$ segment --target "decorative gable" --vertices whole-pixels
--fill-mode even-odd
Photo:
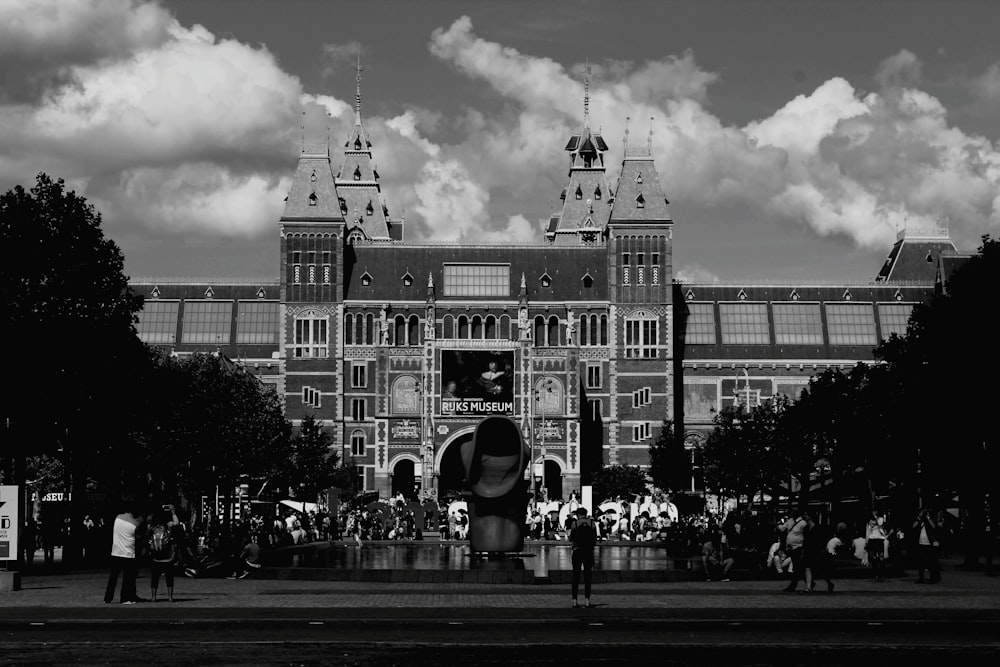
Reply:
[[[789,299],[793,301],[798,301],[800,297],[796,289],[793,288],[790,294],[789,295]]]
[[[684,298],[688,301],[692,301],[696,298],[695,294],[692,289],[689,289],[686,293]]]
[[[843,300],[847,301],[851,301],[853,297],[849,289],[845,290],[842,296]]]
[[[210,286],[209,285],[204,294],[205,298],[210,299],[214,297],[214,291],[212,287]]]
[[[549,288],[551,285],[552,280],[550,275],[546,272],[541,275],[539,279],[542,287]]]
[[[266,297],[266,293],[265,289],[261,286],[262,287],[259,287],[256,293],[257,298],[258,298],[262,299]]]
[[[159,286],[154,286],[151,291],[150,294],[150,298],[154,299],[158,299],[160,296],[160,291],[158,287]]]
[[[737,296],[739,300],[743,301],[747,300],[748,297],[744,289],[741,288]]]

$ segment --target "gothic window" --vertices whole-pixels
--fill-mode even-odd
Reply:
[[[644,208],[645,204],[644,196],[641,194],[637,196],[636,201],[636,207],[639,208]]]
[[[361,180],[361,171],[359,166],[355,166],[357,167],[353,173],[353,177],[355,181],[357,181]]]
[[[345,334],[345,345],[354,345],[354,315],[349,313],[345,315],[345,324],[344,328]]]
[[[373,215],[374,209],[371,200],[369,200],[369,201],[366,208],[366,215],[370,216]]]
[[[484,321],[484,338],[493,340],[492,339],[497,339],[496,317],[492,315],[488,315]]]
[[[581,187],[580,188],[579,184],[575,192],[575,198],[578,200],[582,200],[583,194]]]
[[[594,199],[597,200],[601,200],[602,196],[602,192],[600,187],[598,186],[597,186],[594,192]]]
[[[535,346],[545,346],[545,319],[541,316],[537,316],[534,320],[534,342]]]
[[[500,338],[516,339],[516,335],[510,335],[511,324],[509,316],[503,314],[499,319],[499,328],[497,337]]]
[[[447,339],[451,339],[455,338],[454,325],[454,318],[450,315],[446,315],[443,319],[443,337]]]
[[[458,327],[457,338],[462,339],[467,339],[469,336],[469,324],[468,319],[465,315],[458,316]]]
[[[309,202],[309,206],[316,206],[318,200],[317,196],[315,192],[314,192],[310,194],[308,198]]]

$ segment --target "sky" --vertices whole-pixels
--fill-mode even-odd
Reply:
[[[900,229],[947,225],[960,250],[974,250],[984,233],[1000,234],[1000,3],[975,0],[881,2],[759,1],[492,1],[0,0],[0,190],[31,184],[39,170],[63,179],[102,212],[104,231],[122,247],[130,276],[276,278],[278,223],[302,141],[330,140],[335,171],[353,120],[357,58],[362,62],[362,111],[391,216],[405,216],[408,240],[542,240],[541,225],[557,207],[568,176],[565,141],[583,125],[584,81],[590,68],[590,122],[608,141],[608,182],[616,182],[627,125],[631,144],[651,143],[664,192],[672,204],[675,276],[701,282],[866,282],[873,279]]]

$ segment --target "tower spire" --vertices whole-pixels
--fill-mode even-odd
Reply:
[[[361,72],[364,71],[360,64],[360,49],[357,53],[356,78],[356,102],[355,106],[356,118],[356,122],[360,124],[361,114]]]
[[[626,116],[623,142],[624,146],[624,154],[627,155],[628,153],[628,147],[629,127],[630,117]]]
[[[652,155],[653,131],[653,127],[654,117],[650,115],[650,126],[647,144],[649,155]]]
[[[584,84],[584,128],[589,130],[589,104],[590,98],[589,93],[591,69],[588,58],[586,66],[586,74]]]

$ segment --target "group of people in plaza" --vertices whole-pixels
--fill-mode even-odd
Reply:
[[[950,535],[949,514],[923,508],[910,520],[901,521],[881,509],[853,521],[836,521],[803,509],[780,517],[733,512],[723,515],[705,511],[680,515],[668,497],[597,502],[593,517],[574,492],[566,503],[529,503],[524,530],[526,540],[562,541],[572,546],[573,600],[576,606],[581,575],[584,583],[584,606],[591,602],[590,572],[594,565],[594,550],[601,543],[641,543],[664,548],[669,557],[685,559],[709,581],[728,581],[740,572],[786,579],[785,591],[814,591],[819,582],[825,582],[825,590],[833,593],[835,573],[847,567],[867,566],[876,582],[884,581],[890,568],[897,572],[908,566],[918,570],[917,583],[935,584],[941,581],[940,548]],[[361,546],[366,541],[416,541],[436,532],[441,541],[466,540],[469,527],[469,515],[456,499],[418,504],[400,496],[352,507],[346,502],[335,511],[277,506],[273,517],[245,516],[225,522],[214,517],[189,524],[181,520],[173,505],[163,504],[151,512],[133,503],[109,522],[87,518],[88,552],[102,551],[110,563],[104,602],[113,602],[121,578],[119,601],[129,605],[141,600],[136,589],[140,563],[149,568],[150,600],[160,600],[160,581],[165,582],[167,600],[173,601],[176,576],[242,578],[261,565],[261,551],[322,541],[345,541]],[[29,564],[38,544],[36,534],[25,532],[25,562]]]

